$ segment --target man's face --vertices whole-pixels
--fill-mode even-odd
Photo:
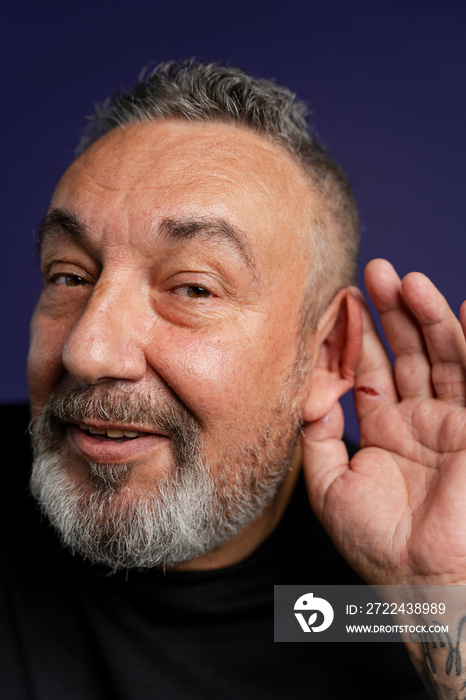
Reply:
[[[310,269],[305,240],[310,192],[307,179],[289,156],[267,139],[228,125],[198,125],[172,121],[128,126],[105,135],[72,165],[58,184],[44,228],[41,256],[45,285],[32,322],[29,376],[33,419],[38,419],[52,397],[62,399],[59,419],[56,406],[44,433],[49,435],[47,450],[55,455],[56,472],[88,503],[97,494],[112,494],[106,508],[120,511],[175,482],[177,472],[188,471],[190,444],[199,470],[217,494],[217,508],[227,510],[239,487],[251,492],[256,478],[283,480],[274,496],[263,499],[238,525],[225,545],[211,540],[218,551],[209,565],[241,558],[270,532],[283,511],[299,457],[297,440],[303,391],[296,384],[302,306]],[[237,510],[247,494],[236,494]]]

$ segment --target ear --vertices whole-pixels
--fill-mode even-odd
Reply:
[[[358,301],[351,293],[350,289],[344,289],[339,292],[321,317],[314,337],[317,357],[310,375],[310,383],[302,417],[305,422],[314,422],[328,414],[338,401],[340,397],[353,387],[356,369],[360,356],[362,344],[362,316]]]

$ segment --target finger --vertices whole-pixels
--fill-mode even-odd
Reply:
[[[387,260],[373,260],[367,265],[365,273],[365,281],[368,292],[379,313],[383,329],[388,342],[395,356],[395,376],[397,390],[401,398],[417,397],[430,398],[434,395],[431,378],[431,365],[426,348],[422,331],[417,320],[404,301],[401,281],[393,267]]]
[[[343,440],[344,420],[341,406],[337,403],[329,413],[321,419],[305,425],[303,429],[302,445],[303,459],[303,468],[310,500],[317,516],[321,515],[324,506],[326,493],[333,481],[349,468],[349,460],[347,450]]]
[[[411,273],[403,279],[402,290],[405,302],[419,323],[423,336],[432,368],[431,370],[432,382],[436,395],[441,399],[464,405],[466,401],[466,348],[465,335],[461,325],[445,299],[432,282],[424,275],[420,273]]]
[[[357,298],[360,304],[363,324],[361,357],[357,369],[354,387],[355,404],[358,417],[361,421],[370,411],[383,405],[397,403],[399,399],[395,384],[392,365],[374,324],[369,310],[359,290],[352,290],[352,294]]]
[[[460,309],[460,321],[462,328],[463,333],[466,338],[466,301],[464,301]]]

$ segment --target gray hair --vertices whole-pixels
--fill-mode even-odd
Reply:
[[[242,126],[271,139],[294,156],[311,179],[313,187],[322,205],[319,212],[312,212],[312,229],[310,233],[312,248],[312,277],[303,322],[304,327],[314,327],[316,321],[335,293],[355,281],[359,239],[359,218],[351,187],[343,170],[316,139],[307,121],[308,109],[292,92],[272,81],[253,78],[237,68],[214,63],[190,61],[166,62],[142,73],[138,83],[130,92],[124,93],[120,91],[96,108],[94,115],[90,117],[77,151],[79,155],[105,133],[131,123],[144,123],[159,119],[181,119],[189,121],[222,122]]]

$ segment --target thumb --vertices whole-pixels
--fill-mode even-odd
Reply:
[[[330,412],[322,418],[304,426],[302,439],[303,469],[310,501],[317,516],[322,518],[327,492],[333,482],[349,469],[349,457],[343,438],[344,423],[343,412],[340,404],[336,403]]]

